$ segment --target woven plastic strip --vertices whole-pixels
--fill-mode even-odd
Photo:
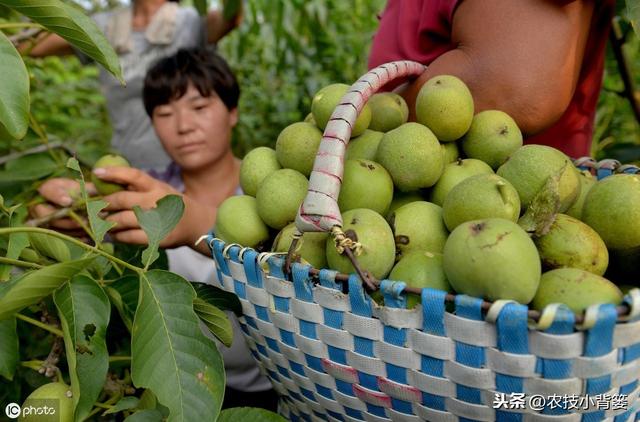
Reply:
[[[410,61],[397,61],[385,64],[375,68],[360,78],[343,97],[331,116],[323,135],[310,177],[308,193],[299,210],[296,220],[296,227],[300,232],[317,231],[330,231],[333,226],[342,226],[342,218],[337,203],[342,180],[344,165],[344,154],[350,138],[352,127],[359,113],[370,97],[383,86],[392,80],[412,76],[417,76],[423,73],[425,66],[419,63]]]
[[[457,295],[454,304],[445,305],[445,292],[429,289],[423,289],[420,305],[413,309],[404,309],[403,282],[382,280],[383,295],[389,306],[379,307],[365,292],[357,276],[350,275],[347,295],[335,281],[336,272],[322,269],[317,280],[312,280],[309,265],[293,264],[290,281],[283,274],[284,259],[269,254],[266,267],[259,265],[264,256],[234,245],[229,246],[211,236],[208,241],[220,272],[220,286],[239,296],[245,315],[238,320],[252,353],[282,398],[281,412],[291,420],[368,421],[605,421],[635,421],[640,403],[640,321],[634,302],[640,291],[634,290],[624,299],[632,308],[630,321],[617,321],[613,305],[594,306],[593,321],[576,331],[574,314],[565,306],[555,306],[539,327],[529,323],[525,306],[508,301],[497,301],[485,315],[479,298]]]
[[[623,173],[624,174],[640,174],[640,167],[634,165],[626,164],[622,165],[618,160],[606,159],[596,162],[592,157],[581,157],[574,160],[574,165],[579,169],[588,171],[599,179],[615,174]]]

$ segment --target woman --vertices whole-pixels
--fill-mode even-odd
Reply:
[[[161,244],[192,244],[193,239],[210,229],[214,225],[217,208],[227,197],[242,193],[239,184],[240,161],[233,156],[231,149],[231,133],[238,120],[237,105],[240,92],[235,77],[221,57],[203,49],[181,50],[175,55],[162,59],[149,70],[144,82],[143,98],[144,107],[160,140],[157,147],[165,150],[173,162],[165,171],[155,172],[155,178],[143,171],[132,167],[113,167],[93,170],[96,174],[127,185],[127,190],[103,197],[109,204],[108,210],[112,212],[108,219],[117,223],[110,234],[112,239],[124,242],[143,244],[147,242],[147,237],[139,226],[132,208],[137,205],[143,208],[152,208],[158,199],[168,194],[180,195],[185,203],[185,214],[176,228]],[[223,408],[247,406],[264,408],[275,411],[277,407],[277,395],[266,377],[261,374],[241,334],[241,329],[235,314],[226,312],[233,326],[234,338],[230,348],[218,345],[223,357],[227,379]],[[166,250],[170,270],[191,281],[217,284],[217,273],[214,261],[186,246]],[[58,178],[47,181],[39,188],[42,195],[54,204],[64,205],[70,191],[78,188],[76,181]],[[186,238],[179,241],[174,238],[178,234]]]
[[[181,48],[189,48],[217,42],[239,24],[242,12],[241,1],[237,14],[227,21],[222,10],[211,11],[202,19],[192,7],[182,7],[172,0],[134,0],[131,6],[96,14],[93,18],[119,56],[126,85],[122,85],[109,73],[101,67],[99,79],[102,91],[106,98],[107,107],[113,127],[112,147],[127,158],[133,166],[146,170],[153,169],[157,170],[165,168],[170,162],[168,155],[158,146],[159,142],[146,115],[141,96],[145,74],[149,66],[158,59],[175,54]],[[68,42],[56,34],[43,36],[29,52],[31,56],[38,57],[77,53],[83,61],[88,61],[87,57],[74,50]]]

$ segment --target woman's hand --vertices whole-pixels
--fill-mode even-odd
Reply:
[[[76,180],[65,178],[53,178],[44,182],[38,189],[39,194],[48,202],[35,205],[29,211],[32,217],[37,220],[45,219],[60,211],[64,208],[70,208],[73,204],[80,196],[80,184]],[[53,218],[47,223],[50,227],[69,235],[76,237],[84,237],[86,234],[79,224],[71,218],[67,217]],[[87,183],[86,188],[89,195],[95,195],[95,188],[92,183]]]
[[[178,191],[168,184],[152,177],[139,169],[120,167],[107,168],[94,169],[95,175],[106,181],[127,185],[127,190],[114,193],[103,198],[109,205],[105,209],[111,213],[107,219],[116,223],[115,227],[111,230],[111,234],[114,239],[121,242],[137,244],[148,244],[148,238],[140,226],[133,210],[133,206],[139,206],[144,209],[149,209],[155,207],[158,200],[168,195],[180,195],[185,203],[185,209],[181,220],[170,234],[162,240],[161,247],[174,247],[193,244],[200,236],[207,233],[215,221],[215,210],[201,204]]]

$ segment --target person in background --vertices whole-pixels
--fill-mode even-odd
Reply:
[[[109,173],[111,178],[127,185],[127,190],[105,196],[111,215],[107,218],[118,223],[109,235],[115,240],[130,243],[145,244],[147,237],[139,227],[132,209],[135,204],[145,209],[154,207],[157,200],[169,194],[180,195],[185,203],[185,214],[175,230],[186,236],[199,236],[214,226],[217,207],[228,197],[242,193],[239,183],[240,161],[234,157],[231,148],[231,133],[238,120],[237,106],[240,90],[235,77],[225,61],[215,52],[201,48],[179,50],[175,55],[161,59],[149,69],[144,80],[143,98],[144,108],[161,143],[158,147],[164,149],[173,162],[163,171],[154,172],[155,177],[141,169],[120,167],[93,170],[98,175]],[[238,320],[233,312],[227,311],[233,327],[234,338],[230,349],[218,343],[224,361],[227,381],[223,408],[247,406],[277,410],[278,397],[267,378],[262,375],[243,338]],[[214,260],[195,251],[186,245],[166,250],[170,270],[191,281],[217,284],[217,273]],[[69,190],[77,189],[77,182],[58,178],[47,181],[40,188],[41,194],[55,205],[62,205]],[[194,243],[171,240],[171,245]]]
[[[163,170],[171,161],[167,153],[158,147],[159,141],[145,112],[141,96],[144,78],[148,67],[157,60],[174,54],[180,49],[216,43],[240,23],[242,16],[242,1],[229,2],[238,5],[237,13],[227,21],[222,10],[210,11],[204,18],[200,17],[194,8],[179,6],[175,0],[132,0],[132,5],[111,11],[95,14],[93,18],[115,50],[119,57],[126,86],[121,85],[117,79],[101,67],[99,78],[113,129],[111,146],[126,158],[133,166],[143,169]],[[72,48],[71,44],[56,34],[47,34],[30,49],[28,44],[23,44],[20,48],[35,58],[50,55],[63,55],[76,53],[84,63],[89,58]]]
[[[369,68],[396,60],[413,60],[429,66],[421,76],[398,90],[407,100],[412,116],[415,99],[422,85],[434,76],[442,74],[455,75],[464,81],[472,92],[477,112],[487,109],[499,109],[511,115],[522,130],[526,143],[546,144],[559,149],[574,158],[590,155],[596,105],[602,82],[605,48],[616,0],[388,0],[370,51]]]

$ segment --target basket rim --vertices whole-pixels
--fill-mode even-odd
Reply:
[[[574,317],[574,327],[580,330],[590,329],[597,320],[599,307],[604,303],[592,305],[583,312],[577,313],[569,309],[564,303],[553,303],[548,305],[541,311],[531,309],[527,310],[528,319],[535,322],[534,329],[543,330],[549,327],[559,306],[566,308]],[[217,237],[212,231],[198,240],[205,239],[213,256],[214,252],[213,242],[218,241],[224,245],[222,253],[224,259],[231,260],[229,252],[233,247],[239,248],[238,259],[240,263],[244,262],[244,254],[250,250],[256,253],[256,259],[258,263],[267,263],[273,258],[290,256],[289,252],[259,252],[253,248],[234,243],[228,243]],[[634,287],[624,295],[622,303],[615,307],[617,315],[616,323],[623,323],[630,322],[640,316],[640,287]],[[320,270],[327,270],[335,273],[335,281],[340,282],[343,288],[343,293],[348,284],[348,280],[354,275],[362,281],[359,275],[355,272],[351,274],[345,274],[329,268],[319,269],[309,265],[309,273],[315,286],[319,284]],[[483,300],[480,307],[485,314],[485,319],[492,307],[496,304],[503,305],[509,303],[520,303],[512,300],[487,301],[483,298],[475,298]],[[404,286],[398,291],[412,293],[420,295],[422,291],[428,289],[444,292],[438,289],[426,288],[416,288]],[[286,279],[291,282],[291,261],[287,267],[286,259],[282,259],[281,267]],[[455,303],[456,296],[468,296],[461,293],[455,293],[445,292],[444,299],[446,303]],[[381,281],[375,280],[376,289],[380,290]],[[387,280],[396,283],[406,284],[400,280]],[[268,272],[264,267],[260,266],[263,271]],[[547,321],[541,326],[541,320]],[[366,291],[366,283],[362,284]]]

